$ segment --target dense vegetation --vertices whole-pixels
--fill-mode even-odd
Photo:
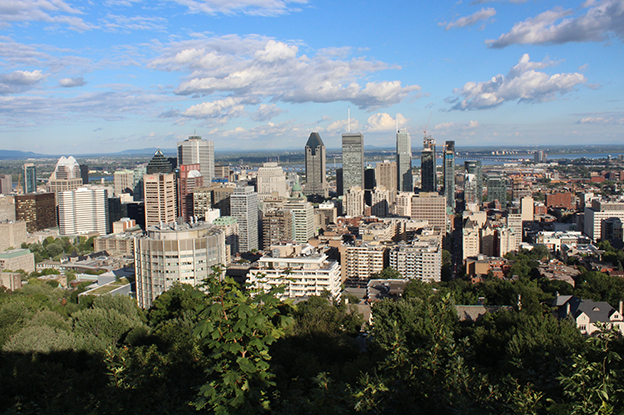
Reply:
[[[252,295],[241,290],[232,280],[208,282],[205,292],[180,284],[159,297],[149,310],[141,311],[129,297],[77,297],[46,284],[28,285],[14,293],[0,292],[0,412],[8,414],[127,414],[241,413],[310,414],[412,414],[416,413],[471,414],[567,414],[624,413],[623,361],[624,341],[606,328],[600,336],[583,338],[571,321],[554,319],[550,305],[556,291],[602,300],[624,298],[620,281],[599,273],[583,273],[576,288],[532,275],[534,257],[540,252],[517,254],[519,277],[515,280],[490,279],[475,285],[459,280],[433,285],[411,282],[400,301],[382,301],[373,305],[374,324],[368,336],[360,334],[363,321],[353,305],[317,297],[295,305],[279,301],[274,293]],[[479,297],[484,303],[510,306],[485,316],[476,323],[458,321],[454,304],[475,304]]]

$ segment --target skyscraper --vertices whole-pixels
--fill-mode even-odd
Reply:
[[[444,149],[444,195],[447,201],[447,206],[455,210],[455,141],[446,141]]]
[[[10,175],[0,175],[0,194],[2,194],[7,195],[12,193],[12,176]]]
[[[288,188],[285,175],[282,167],[275,162],[263,163],[263,166],[258,169],[257,176],[257,187],[259,199],[262,200],[274,196],[281,197],[288,197]]]
[[[26,194],[33,193],[37,191],[36,168],[33,163],[25,163],[24,166],[23,189],[23,193]]]
[[[214,142],[211,140],[204,140],[199,136],[191,136],[186,140],[178,143],[178,165],[191,164],[200,164],[200,172],[204,179],[204,184],[209,186],[215,176],[214,159]]]
[[[466,174],[471,174],[475,176],[474,179],[475,197],[474,202],[479,206],[482,202],[483,193],[483,189],[482,168],[481,161],[470,160],[466,160],[464,164]]]
[[[312,132],[305,146],[305,159],[306,185],[304,191],[304,195],[318,195],[327,198],[329,194],[328,189],[328,185],[326,177],[326,148],[320,136],[317,132]]]
[[[169,174],[173,172],[173,169],[171,164],[161,151],[162,150],[157,150],[155,154],[152,158],[148,164],[146,168],[146,174],[159,174],[157,173]]]
[[[48,192],[56,193],[64,191],[73,190],[83,186],[83,182],[80,171],[80,167],[79,165],[73,156],[66,157],[62,156],[57,163],[54,171],[51,175],[47,184],[47,188]]]
[[[492,202],[498,200],[503,210],[506,209],[507,195],[507,189],[505,179],[500,175],[489,175],[487,178],[487,202]]]
[[[58,193],[58,211],[59,233],[61,235],[85,234],[91,232],[97,232],[101,235],[106,235],[108,232],[108,189],[102,188],[93,189],[81,188],[76,190],[64,191]]]
[[[429,136],[425,136],[423,140],[423,149],[421,153],[421,192],[437,192],[436,162],[435,140]]]
[[[345,193],[352,187],[357,187],[364,188],[364,148],[363,135],[360,133],[344,133],[342,136],[343,178],[343,192]]]
[[[413,192],[412,165],[411,138],[406,130],[402,129],[397,132],[396,139],[396,145],[397,183],[397,190],[404,191]]]
[[[144,195],[145,225],[146,227],[175,222],[176,218],[176,202],[175,175],[172,173],[167,174],[161,173],[155,174],[148,174],[144,176]]]
[[[251,186],[235,188],[230,197],[231,216],[237,219],[239,227],[239,248],[240,252],[247,252],[259,249],[258,238],[258,195]]]
[[[183,164],[179,166],[177,191],[178,213],[178,217],[183,217],[186,222],[190,222],[190,218],[195,215],[193,208],[193,196],[192,191],[196,188],[201,188],[203,185],[203,178],[199,170],[200,168],[200,164]]]

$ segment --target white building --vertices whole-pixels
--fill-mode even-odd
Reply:
[[[402,243],[390,249],[389,256],[389,266],[398,271],[404,278],[411,279],[417,279],[423,282],[439,282],[441,278],[442,254],[440,238],[423,238],[423,240],[416,239],[410,245]]]
[[[371,214],[374,216],[380,217],[382,218],[388,216],[391,203],[391,197],[396,191],[387,188],[383,186],[379,186],[374,188],[371,194]]]
[[[283,298],[308,298],[312,296],[319,296],[328,291],[333,299],[339,299],[341,290],[341,276],[340,266],[337,261],[328,260],[327,255],[314,252],[305,253],[297,256],[285,256],[279,255],[278,257],[264,256],[258,260],[258,269],[251,269],[247,275],[249,286],[267,291],[276,286],[285,286],[285,292],[279,296]]]
[[[257,174],[257,182],[258,196],[260,200],[270,197],[288,197],[288,187],[286,181],[286,177],[284,173],[283,168],[274,162],[270,162],[262,164],[264,166],[259,168]]]
[[[345,210],[346,216],[355,217],[363,216],[365,204],[364,199],[364,191],[360,186],[355,186],[345,190],[344,200]]]
[[[289,211],[292,215],[293,232],[292,235],[295,242],[303,244],[307,243],[309,239],[313,238],[315,235],[314,220],[314,209],[311,203],[304,200],[290,200],[284,205],[284,210]]]
[[[212,265],[224,265],[226,261],[225,237],[223,231],[214,226],[201,222],[197,223],[180,225],[174,224],[160,226],[148,227],[146,235],[137,237],[135,241],[134,252],[137,298],[138,304],[143,308],[149,308],[154,299],[177,283],[182,284],[198,285],[212,274]]]
[[[258,238],[258,194],[254,192],[254,188],[249,186],[244,187],[236,187],[230,197],[230,202],[231,216],[237,219],[239,231],[239,252],[247,252],[259,249]]]
[[[598,241],[602,239],[602,222],[607,219],[612,218],[618,218],[622,221],[624,221],[624,201],[620,201],[614,202],[595,199],[591,201],[591,207],[585,207],[584,229],[584,233],[595,241]]]
[[[114,196],[120,196],[125,191],[129,190],[134,194],[135,184],[135,170],[122,170],[120,171],[114,171]]]
[[[191,136],[186,140],[178,143],[178,165],[200,164],[200,171],[203,177],[204,185],[209,186],[215,176],[214,155],[214,142],[211,140],[204,140],[199,136]]]
[[[85,234],[91,232],[97,232],[101,235],[106,235],[108,228],[108,189],[104,188],[96,188],[92,189],[84,188],[80,188],[76,190],[65,191],[57,193],[58,201],[58,205],[59,235],[68,235]]]

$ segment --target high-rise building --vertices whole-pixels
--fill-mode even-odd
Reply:
[[[455,210],[455,141],[446,141],[445,143],[443,156],[444,158],[444,195],[447,200],[447,206],[454,210]]]
[[[437,171],[436,173],[437,166],[435,140],[429,136],[425,136],[423,140],[423,149],[421,153],[421,192],[437,192]]]
[[[309,239],[313,238],[315,233],[314,224],[314,209],[311,203],[304,200],[299,200],[291,199],[284,205],[284,210],[288,211],[292,214],[293,232],[293,238],[295,242],[304,244],[308,242]]]
[[[264,213],[262,220],[262,231],[263,235],[262,246],[264,250],[269,249],[271,245],[282,243],[289,243],[293,242],[293,223],[291,210],[289,211],[282,209],[274,209]]]
[[[176,204],[175,175],[172,173],[167,174],[161,173],[156,174],[148,174],[144,176],[144,195],[145,225],[146,227],[164,224],[172,223],[176,221]]]
[[[211,140],[204,140],[199,136],[191,136],[186,140],[178,143],[178,164],[179,166],[187,164],[199,164],[205,185],[210,185],[210,184],[215,176],[214,157],[214,142]]]
[[[17,221],[27,221],[27,231],[30,233],[49,228],[57,227],[57,221],[55,195],[54,193],[39,193],[35,194],[15,195],[15,216]]]
[[[365,206],[364,197],[364,190],[358,186],[354,186],[345,191],[344,199],[343,201],[345,209],[346,216],[354,217],[358,217],[363,215]]]
[[[87,165],[80,165],[80,176],[82,180],[84,185],[90,184],[89,183],[89,166]]]
[[[231,216],[220,216],[213,221],[213,225],[220,229],[224,232],[225,238],[227,262],[229,264],[231,261],[231,257],[235,255],[239,252],[239,229],[237,219]]]
[[[467,160],[464,162],[465,172],[467,174],[473,174],[475,177],[475,190],[476,204],[481,206],[483,194],[483,189],[482,166],[481,161]]]
[[[393,193],[398,189],[397,181],[398,177],[396,173],[397,171],[397,161],[392,161],[385,160],[382,162],[378,162],[375,169],[376,186],[382,186]],[[410,171],[410,178],[411,176],[411,169]]]
[[[320,136],[317,132],[312,132],[305,146],[305,161],[306,183],[304,191],[305,196],[316,195],[327,198],[329,194],[329,190],[326,175],[326,148]]]
[[[442,252],[440,237],[436,238],[428,238],[421,240],[417,238],[409,244],[402,243],[392,247],[389,251],[389,266],[397,270],[404,278],[418,280],[431,283],[436,282],[440,282],[441,278]]]
[[[8,196],[0,195],[0,221],[15,221],[16,219],[15,196]]]
[[[196,188],[202,188],[203,184],[203,177],[199,170],[201,166],[198,164],[183,164],[179,166],[178,177],[178,184],[177,189],[178,193],[177,197],[178,203],[178,216],[184,218],[184,221],[188,222],[190,221],[190,217],[194,215],[193,204],[194,206],[192,191]]]
[[[359,187],[364,190],[364,141],[362,133],[346,133],[342,135],[342,151],[343,163],[342,174],[343,192],[347,192],[352,187]]]
[[[230,202],[231,216],[237,219],[239,230],[239,248],[240,252],[247,252],[259,249],[258,238],[258,194],[254,192],[254,188],[250,186],[233,188],[234,190],[230,197]]]
[[[464,173],[464,201],[467,209],[473,209],[477,206],[479,206],[478,190],[477,181],[476,175],[467,173]]]
[[[412,166],[412,162],[411,139],[407,131],[402,129],[397,132],[396,139],[396,178],[397,190],[409,192],[413,192]],[[391,187],[385,186],[389,189],[393,189]]]
[[[226,259],[225,237],[223,231],[217,227],[203,222],[179,225],[174,224],[147,227],[147,235],[135,237],[135,266],[137,301],[140,307],[149,308],[158,296],[176,284],[189,284],[193,286],[200,284],[212,274],[212,265],[225,265]]]
[[[610,201],[597,199],[591,200],[591,206],[586,206],[584,210],[585,216],[584,229],[584,233],[595,241],[603,240],[602,233],[602,222],[607,219],[612,218],[618,218],[624,222],[624,202],[620,201]]]
[[[447,227],[446,204],[446,199],[445,197],[433,192],[425,193],[421,192],[421,193],[412,197],[411,204],[411,218],[415,220],[427,220],[429,225],[438,231],[445,232]]]
[[[506,209],[507,197],[507,191],[506,182],[504,177],[500,175],[488,175],[487,180],[487,202],[492,202],[498,200],[503,210]]]
[[[93,189],[82,188],[75,190],[59,192],[57,196],[59,208],[59,235],[66,235],[84,234],[92,232],[97,232],[101,235],[106,235],[108,232],[108,220],[109,216],[108,207],[108,189],[102,188]]]
[[[37,187],[36,168],[33,163],[24,163],[23,184],[23,194],[33,193],[37,191]]]
[[[8,195],[12,193],[13,189],[12,188],[12,176],[9,174],[3,174],[5,175],[0,175],[0,194]]]
[[[161,150],[157,150],[156,152],[148,164],[146,168],[146,174],[156,174],[160,173],[165,174],[169,174],[173,172],[173,168],[170,162],[164,155]]]
[[[371,194],[371,215],[383,218],[388,216],[389,212],[390,204],[390,195],[395,193],[394,189],[391,191],[383,186],[376,186]]]
[[[545,150],[537,150],[534,154],[534,162],[537,163],[542,163],[546,162],[547,156],[547,154],[543,151]]]
[[[0,253],[10,248],[14,248],[21,247],[22,243],[27,242],[27,224],[23,221],[2,221],[0,224]]]
[[[122,193],[134,193],[135,181],[135,170],[121,170],[119,171],[115,171],[113,176],[114,192],[114,196],[121,196]]]
[[[284,172],[282,167],[275,162],[263,163],[263,166],[258,169],[257,178],[258,197],[261,200],[274,196],[281,197],[288,197],[288,189]]]
[[[58,161],[52,174],[47,184],[47,191],[53,193],[58,193],[64,191],[69,191],[77,189],[83,185],[83,181],[80,172],[80,166],[74,158],[73,156],[66,157],[62,156]]]

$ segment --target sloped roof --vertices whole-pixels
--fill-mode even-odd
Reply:
[[[313,149],[320,146],[324,146],[324,144],[320,136],[317,132],[312,132],[310,135],[305,147],[309,147]]]
[[[599,302],[591,300],[583,300],[573,296],[564,304],[570,304],[570,313],[575,319],[584,313],[589,317],[591,323],[611,321],[612,314],[617,311],[616,309],[606,302]],[[561,310],[561,314],[564,315],[566,311],[565,305]]]

